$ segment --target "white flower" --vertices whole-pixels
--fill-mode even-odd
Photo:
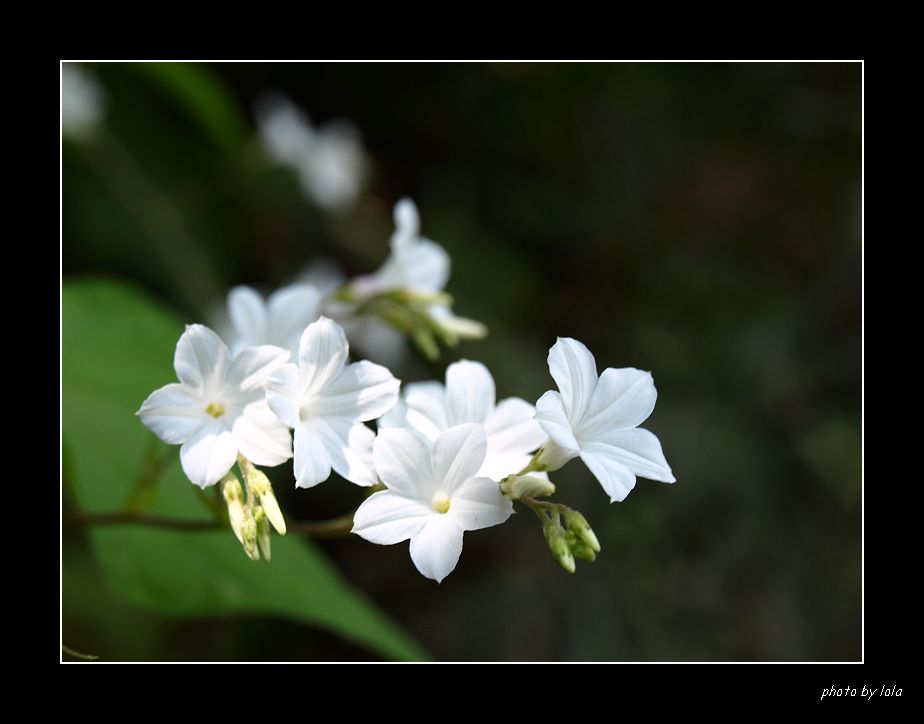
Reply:
[[[375,296],[392,292],[403,292],[411,295],[410,303],[427,319],[425,326],[439,328],[441,337],[449,344],[455,344],[461,339],[480,339],[487,335],[487,328],[479,322],[454,315],[442,292],[449,278],[451,265],[449,255],[440,245],[420,235],[420,222],[418,210],[412,199],[404,198],[397,203],[393,213],[396,229],[390,240],[391,253],[379,270],[372,274],[357,277],[350,286],[350,290],[360,302]]]
[[[346,364],[349,348],[342,328],[325,316],[305,328],[300,341],[298,364],[285,364],[272,373],[265,386],[270,408],[285,424],[294,429],[294,469],[297,487],[309,488],[329,478],[332,469],[347,480],[363,486],[373,485],[377,480],[371,464],[373,431],[361,423],[378,417],[396,404],[400,382],[385,368],[367,361]]]
[[[476,477],[485,457],[486,441],[481,425],[467,424],[454,427],[440,434],[431,443],[404,429],[385,429],[380,432],[374,443],[374,461],[376,469],[388,490],[375,493],[363,502],[355,514],[353,532],[374,543],[388,545],[410,539],[410,555],[416,567],[425,577],[441,582],[455,567],[462,551],[463,532],[490,527],[505,522],[513,512],[511,501],[501,494],[497,483],[486,477]]]
[[[637,427],[653,412],[657,395],[651,374],[634,368],[606,368],[598,379],[595,359],[586,346],[572,338],[559,338],[549,351],[548,362],[550,371],[561,392],[548,391],[537,401],[537,419],[552,440],[543,448],[538,461],[546,469],[555,470],[579,455],[613,501],[623,501],[635,485],[636,475],[672,484],[675,480],[655,434]]]
[[[443,432],[455,426],[466,423],[475,423],[483,427],[486,436],[487,446],[483,464],[477,474],[497,481],[522,469],[530,461],[532,454],[546,439],[546,435],[535,419],[535,407],[523,400],[512,396],[496,403],[495,383],[488,369],[480,362],[461,360],[448,366],[446,373],[446,384],[435,382],[410,383],[405,387],[401,402],[379,420],[379,428],[404,427],[432,442]]]
[[[277,289],[266,301],[251,287],[239,286],[232,289],[228,296],[228,311],[234,334],[231,350],[235,352],[248,346],[273,345],[290,351],[294,360],[297,356],[301,334],[309,324],[319,318],[321,309],[321,295],[315,288],[307,284],[295,284]]]
[[[76,63],[61,63],[61,126],[63,134],[78,139],[85,139],[92,135],[103,118],[104,94],[101,86]]]
[[[359,277],[353,283],[353,289],[360,297],[365,298],[391,291],[405,291],[421,294],[434,294],[442,291],[450,275],[450,259],[446,251],[433,241],[420,236],[420,220],[416,206],[410,198],[403,198],[396,205],[393,213],[396,229],[390,240],[391,253],[380,269],[373,274]]]
[[[262,101],[257,107],[258,133],[265,150],[274,160],[295,170],[306,193],[320,206],[334,210],[340,210],[354,203],[361,191],[367,172],[368,164],[358,131],[348,121],[333,121],[319,129],[315,129],[307,115],[285,97],[275,96]]]
[[[182,444],[180,454],[183,470],[192,482],[203,488],[218,482],[232,467],[239,452],[255,464],[273,467],[292,457],[291,437],[286,428],[269,409],[262,385],[273,371],[287,360],[288,353],[276,347],[264,346],[244,349],[231,358],[224,342],[209,328],[197,324],[188,326],[177,344],[174,365],[180,383],[169,384],[151,393],[137,413],[144,424],[167,444]]]

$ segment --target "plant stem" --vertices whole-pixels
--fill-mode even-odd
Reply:
[[[223,522],[212,520],[196,520],[173,518],[161,515],[132,512],[119,512],[115,513],[69,513],[64,515],[64,523],[84,527],[127,525],[137,525],[195,532],[220,530],[226,527]],[[347,537],[350,533],[353,523],[353,512],[336,518],[322,521],[305,521],[292,523],[288,527],[288,532],[319,538],[334,538]]]

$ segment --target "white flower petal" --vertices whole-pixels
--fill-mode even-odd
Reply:
[[[272,373],[287,362],[290,356],[290,351],[277,346],[265,345],[243,348],[235,355],[231,361],[226,378],[226,385],[233,391],[229,397],[237,393],[259,390],[262,394],[262,387],[267,381]]]
[[[259,400],[248,405],[240,416],[234,421],[232,429],[239,451],[254,464],[273,467],[280,464],[293,456],[291,435],[288,428],[270,409],[266,400]]]
[[[501,400],[488,417],[484,430],[488,437],[488,456],[504,454],[527,454],[539,448],[546,439],[546,433],[536,420],[536,408],[517,397],[509,397],[505,400]]]
[[[462,551],[463,541],[463,533],[453,517],[448,515],[436,515],[430,517],[423,528],[411,538],[410,553],[413,562],[421,574],[440,583],[456,566]]]
[[[321,293],[309,284],[294,284],[279,289],[270,296],[267,303],[269,314],[269,322],[268,337],[264,343],[275,344],[293,352],[293,360],[297,356],[300,337],[307,326],[319,318],[321,306]]]
[[[484,424],[494,407],[496,398],[494,379],[482,363],[466,360],[462,360],[449,365],[446,372],[446,404],[448,411],[448,425],[452,426],[467,423]]]
[[[600,449],[589,451],[582,451],[580,455],[581,458],[609,496],[611,502],[621,502],[635,486],[636,480],[635,474],[624,465],[612,454],[612,450]]]
[[[331,434],[325,435],[328,453],[334,471],[349,482],[366,487],[374,485],[379,481],[373,467],[373,445],[376,435],[372,430],[360,422],[351,424],[348,420],[328,421]]]
[[[484,462],[486,447],[486,438],[482,425],[469,423],[454,427],[440,434],[434,443],[431,453],[432,469],[437,487],[450,495],[465,482],[476,475]]]
[[[232,432],[219,421],[215,420],[203,426],[183,444],[180,452],[181,464],[186,475],[192,482],[202,488],[212,485],[217,482],[230,470],[236,459],[238,449]]]
[[[407,420],[407,407],[402,397],[401,396],[393,407],[379,418],[376,422],[378,429],[390,428],[392,427],[410,429],[410,425]]]
[[[291,428],[297,427],[300,419],[301,389],[299,379],[298,368],[293,364],[285,364],[273,371],[264,386],[268,403],[270,408],[278,418]]]
[[[299,351],[299,373],[303,394],[308,395],[323,387],[343,369],[348,355],[348,343],[341,327],[327,317],[322,317],[307,327],[301,337]]]
[[[581,437],[595,438],[601,435],[606,436],[608,430],[635,428],[649,417],[655,406],[657,394],[651,373],[633,368],[607,368],[602,373],[586,413],[578,426]]]
[[[432,468],[429,448],[418,436],[407,430],[396,428],[388,428],[379,431],[373,446],[373,457],[375,470],[382,481],[387,487],[408,497],[424,501],[429,505],[431,497],[436,491],[434,474]]]
[[[330,476],[332,467],[326,439],[326,424],[319,420],[315,420],[308,423],[299,423],[294,429],[294,472],[297,488],[309,488],[327,480]]]
[[[391,245],[399,249],[413,242],[420,236],[420,224],[419,213],[413,200],[406,197],[399,200],[396,204],[393,211],[393,218],[396,229],[392,236]]]
[[[235,351],[247,346],[264,344],[269,343],[269,322],[266,308],[263,299],[260,294],[250,287],[242,285],[233,288],[228,295],[228,310],[236,338],[233,347]]]
[[[582,456],[585,451],[607,455],[636,474],[646,478],[663,482],[672,483],[676,481],[665,458],[658,438],[648,430],[637,428],[612,432],[605,438],[595,439],[582,446]]]
[[[181,444],[187,441],[199,428],[212,420],[205,410],[206,404],[193,390],[178,383],[171,383],[155,391],[145,400],[137,414],[141,419],[142,423],[155,433],[160,439],[169,444]]]
[[[323,416],[347,418],[353,421],[362,421],[375,419],[393,407],[398,399],[400,383],[387,368],[365,360],[345,366],[340,373],[316,392],[318,396],[312,404],[312,413]]]
[[[557,342],[549,349],[548,364],[552,376],[559,388],[568,418],[573,424],[580,420],[589,404],[597,384],[598,377],[594,357],[588,348],[580,342],[571,338],[558,338]]]
[[[216,393],[221,381],[224,377],[229,355],[228,348],[215,332],[199,323],[187,326],[177,344],[174,361],[174,367],[180,382],[191,387],[202,390],[208,395]]]
[[[432,508],[421,501],[410,499],[392,491],[388,490],[375,493],[361,504],[354,515],[352,532],[373,543],[384,545],[389,545],[401,542],[415,536],[424,526],[430,517],[438,515]]]
[[[572,430],[571,425],[566,413],[564,403],[560,394],[554,391],[547,391],[536,403],[536,418],[539,424],[552,440],[560,447],[575,454],[579,451],[580,446]]]
[[[432,381],[408,384],[405,389],[404,396],[407,409],[407,424],[429,440],[435,440],[439,433],[449,428],[448,415],[445,387],[442,383]]]
[[[399,260],[401,280],[400,288],[421,292],[439,292],[444,288],[450,276],[451,262],[449,255],[441,246],[428,239],[422,239],[400,254]]]
[[[486,477],[478,477],[467,480],[452,493],[449,514],[454,517],[459,526],[465,531],[482,529],[503,523],[513,514],[513,502],[501,493],[498,483]]]

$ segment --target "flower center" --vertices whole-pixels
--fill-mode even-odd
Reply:
[[[450,498],[444,491],[438,491],[432,496],[431,503],[434,510],[442,514],[447,513],[450,507]]]
[[[220,417],[225,413],[225,409],[222,403],[218,402],[211,402],[206,406],[205,411],[210,415],[216,419]]]

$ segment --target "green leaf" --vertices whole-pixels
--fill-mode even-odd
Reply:
[[[162,62],[129,63],[128,68],[135,70],[149,80],[188,115],[192,121],[200,126],[204,132],[219,144],[233,151],[244,142],[247,132],[247,124],[230,94],[217,76],[204,66],[188,63]]]
[[[131,601],[164,612],[184,616],[236,613],[273,614],[329,629],[388,658],[415,660],[426,657],[417,645],[358,591],[350,586],[310,541],[291,536],[274,538],[271,564],[248,561],[231,531],[189,532],[130,526],[91,529],[90,536],[109,582]],[[161,446],[160,453],[170,452],[133,415],[150,391],[175,380],[171,358],[184,325],[137,290],[109,280],[85,280],[65,283],[62,294],[62,344],[63,434],[68,454],[69,482],[82,509],[89,512],[119,511],[127,505],[146,462],[150,465],[152,446]],[[180,468],[177,453],[157,485],[154,512],[200,520],[207,515]]]

